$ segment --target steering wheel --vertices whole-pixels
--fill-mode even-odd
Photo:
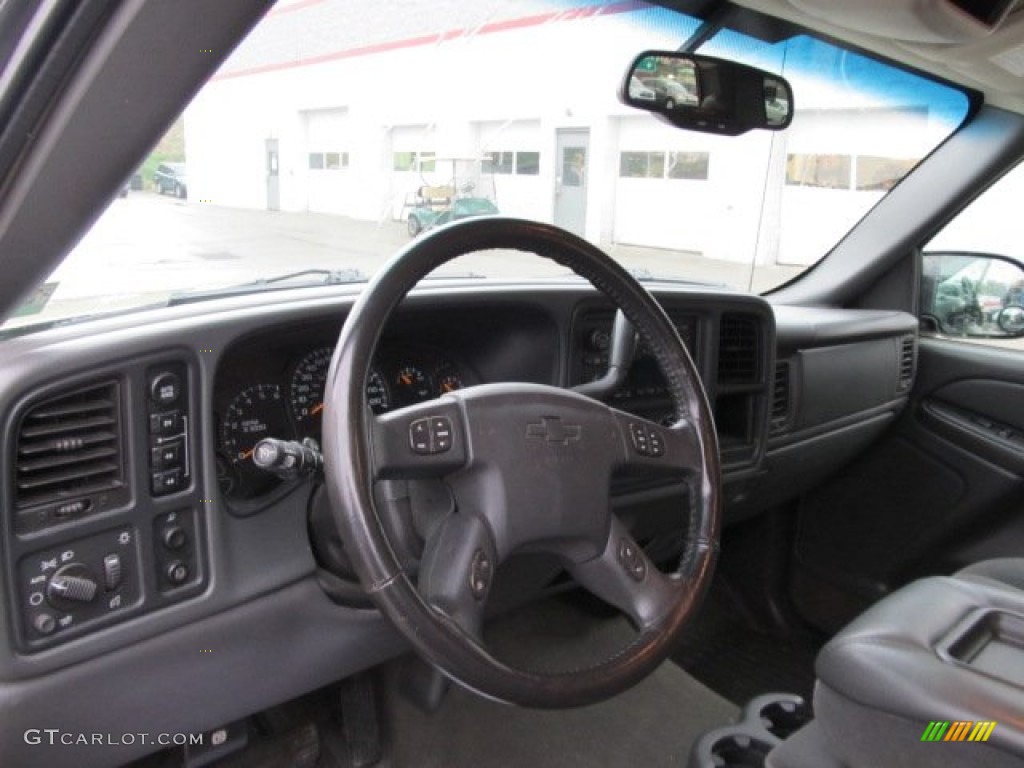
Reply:
[[[490,698],[525,706],[552,708],[583,705],[611,697],[638,682],[665,660],[710,582],[717,554],[721,515],[720,466],[712,417],[696,369],[670,320],[650,294],[608,256],[584,240],[549,224],[504,217],[483,217],[452,223],[407,246],[375,275],[349,313],[337,343],[328,377],[323,427],[326,482],[337,525],[360,581],[378,607],[421,655],[455,681]],[[374,416],[365,402],[365,385],[379,335],[392,311],[423,276],[460,255],[491,249],[525,250],[556,261],[590,281],[623,311],[652,351],[665,378],[674,408],[674,423],[669,427],[629,414],[567,389],[528,383],[497,383],[470,387],[388,413]],[[510,667],[489,653],[482,640],[483,613],[497,566],[513,553],[526,548],[557,554],[578,583],[628,616],[637,631],[631,642],[604,661],[564,673],[540,674]],[[664,473],[686,479],[690,507],[679,512],[687,524],[684,550],[675,573],[659,572],[611,510],[610,483],[613,472],[623,467]],[[374,487],[379,480],[442,477],[454,500],[454,507],[428,534],[415,584],[400,564],[375,504]]]

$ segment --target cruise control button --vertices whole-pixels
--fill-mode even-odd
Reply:
[[[654,457],[659,457],[664,455],[665,451],[665,447],[664,440],[660,433],[654,430],[648,430],[650,451],[650,455]]]
[[[429,420],[424,418],[415,421],[410,424],[409,431],[410,447],[415,454],[427,455],[431,453],[431,433]]]
[[[430,420],[431,453],[440,453],[445,452],[451,449],[453,443],[452,428],[450,420],[446,417],[432,417]]]

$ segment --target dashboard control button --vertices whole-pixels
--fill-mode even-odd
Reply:
[[[43,613],[37,615],[33,621],[33,626],[38,633],[44,635],[50,635],[57,629],[57,623],[53,616],[49,614]]]
[[[177,374],[166,371],[157,374],[150,379],[149,389],[150,399],[159,406],[169,406],[177,402],[181,394],[181,381]]]
[[[182,431],[182,413],[178,410],[155,413],[150,415],[150,431],[153,436],[164,436],[180,434]]]
[[[55,517],[64,519],[80,515],[87,511],[91,503],[87,500],[78,500],[73,502],[68,502],[60,504],[54,508],[53,513]]]
[[[191,573],[187,564],[181,561],[173,561],[166,566],[166,575],[169,582],[176,586],[184,584],[189,580]]]
[[[151,477],[151,488],[153,496],[162,496],[178,492],[183,486],[183,474],[181,469],[174,469],[172,470],[163,471],[153,473]]]
[[[186,532],[181,526],[172,526],[167,528],[162,532],[161,539],[164,546],[168,549],[174,551],[182,549],[187,543],[188,537]]]
[[[182,441],[176,440],[156,447],[151,448],[151,465],[153,469],[158,470],[173,468],[180,468],[182,465]]]
[[[107,591],[112,591],[118,588],[122,582],[123,574],[122,562],[119,554],[109,554],[103,557],[104,586]]]
[[[94,598],[98,588],[96,581],[91,578],[83,565],[77,563],[73,563],[59,569],[51,578],[47,586],[47,597],[59,606],[65,602],[80,603],[90,603]]]

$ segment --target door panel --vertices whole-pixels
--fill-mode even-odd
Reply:
[[[920,341],[918,371],[910,407],[891,432],[848,468],[804,497],[799,508],[800,525],[795,550],[793,596],[808,620],[832,632],[880,596],[919,576],[952,571],[978,559],[1024,554],[1024,354],[958,342],[924,338]]]

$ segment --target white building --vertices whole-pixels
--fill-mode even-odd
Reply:
[[[516,3],[511,10],[483,0],[469,9],[437,3],[429,7],[434,34],[425,36],[406,19],[381,17],[371,31],[350,27],[352,2],[321,1],[278,6],[185,112],[190,197],[232,207],[332,213],[366,220],[403,219],[419,186],[448,183],[451,172],[442,157],[488,157],[496,204],[503,213],[555,222],[600,243],[617,243],[697,252],[712,259],[762,263],[810,263],[877,200],[891,175],[922,155],[932,133],[927,113],[893,109],[880,124],[877,105],[839,114],[796,91],[796,102],[806,111],[786,133],[753,132],[735,139],[681,131],[617,102],[615,91],[632,57],[644,49],[677,48],[688,32],[677,24],[672,31],[649,24],[666,13],[629,4],[552,12],[546,2]],[[564,25],[586,26],[585,44],[565,50]],[[584,163],[583,182],[575,186],[569,176],[578,158]]]

